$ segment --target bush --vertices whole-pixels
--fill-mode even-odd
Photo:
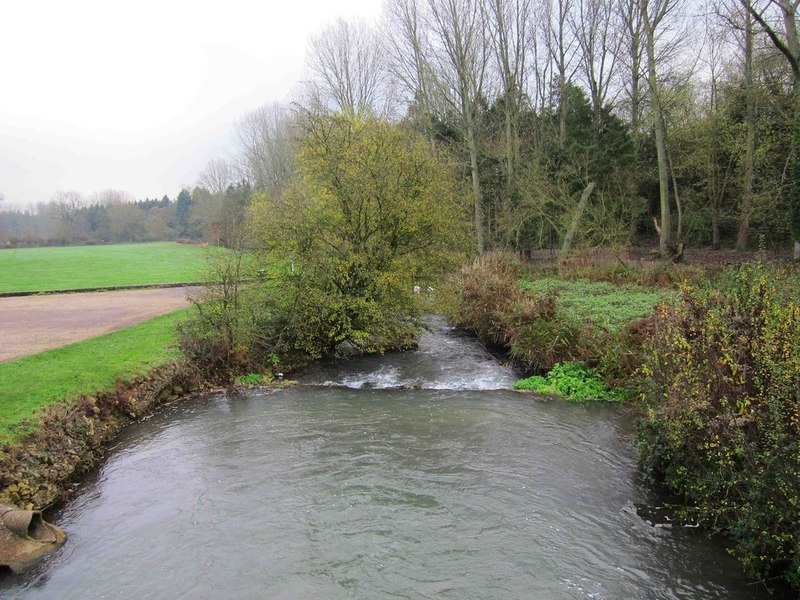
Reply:
[[[252,234],[270,262],[287,267],[275,272],[289,307],[279,328],[287,333],[282,346],[313,359],[332,353],[381,352],[411,346],[420,328],[421,300],[414,287],[433,285],[461,259],[453,252],[470,237],[464,234],[464,203],[454,190],[449,164],[420,136],[401,126],[343,116],[308,115],[303,123],[305,134],[299,145],[296,180],[284,193],[272,196],[256,194],[250,213]]]
[[[475,333],[482,342],[508,350],[513,360],[524,369],[536,372],[546,372],[559,362],[580,361],[597,355],[597,333],[577,316],[558,307],[558,291],[551,290],[541,293],[523,291],[519,282],[522,266],[521,260],[514,254],[506,252],[491,252],[479,257],[470,265],[462,268],[451,280],[451,293],[454,298],[449,305],[447,316],[455,325]]]
[[[735,541],[733,550],[753,576],[783,575],[793,586],[800,586],[800,309],[794,289],[774,270],[758,263],[742,266],[720,280],[716,288],[704,291],[684,287],[679,303],[661,306],[657,312],[643,370],[647,385],[643,397],[649,408],[638,429],[641,466],[649,480],[660,482],[687,501],[689,514],[714,530],[729,533]]]

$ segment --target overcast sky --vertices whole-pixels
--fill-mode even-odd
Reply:
[[[143,0],[122,3],[105,0],[1,1],[0,5],[0,193],[8,204],[23,205],[49,200],[56,190],[74,189],[88,196],[107,187],[128,191],[138,198],[169,196],[174,198],[182,185],[192,184],[207,160],[232,153],[232,125],[243,113],[265,102],[287,99],[303,75],[307,38],[340,16],[377,20],[382,0],[229,0],[225,1]]]

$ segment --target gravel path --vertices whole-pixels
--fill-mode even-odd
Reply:
[[[157,316],[188,306],[187,294],[200,288],[168,288],[137,290],[46,295],[8,298],[0,298],[0,362],[4,362],[134,325]]]

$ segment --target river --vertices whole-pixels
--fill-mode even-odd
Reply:
[[[50,518],[68,531],[68,544],[27,573],[0,578],[0,593],[10,598],[474,598],[621,599],[758,598],[761,590],[749,584],[721,544],[692,528],[653,526],[636,509],[657,502],[638,487],[630,424],[614,405],[568,403],[509,391],[515,377],[471,339],[434,320],[434,331],[421,337],[419,351],[356,360],[317,368],[301,376],[301,385],[278,392],[252,391],[245,394],[220,394],[174,405],[122,432],[103,467],[82,483],[71,501]]]

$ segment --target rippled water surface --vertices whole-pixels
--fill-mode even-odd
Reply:
[[[719,544],[690,529],[653,527],[637,514],[636,506],[647,501],[636,486],[634,454],[615,406],[576,405],[509,392],[513,375],[492,361],[478,345],[439,324],[440,330],[424,338],[418,352],[356,361],[307,373],[302,386],[275,393],[253,392],[244,396],[220,395],[178,405],[125,431],[105,465],[54,518],[71,536],[66,546],[27,574],[0,579],[0,592],[12,598],[609,598],[753,598],[757,595]]]

